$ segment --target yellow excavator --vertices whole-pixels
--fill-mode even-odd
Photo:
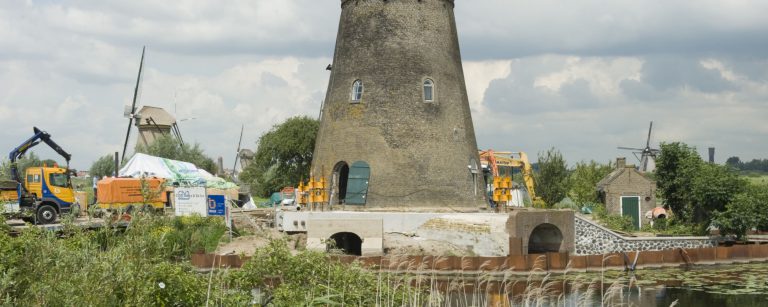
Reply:
[[[535,188],[532,165],[529,161],[526,152],[495,151],[491,149],[479,151],[480,160],[484,168],[487,168],[490,173],[493,177],[495,182],[501,181],[501,186],[505,186],[503,180],[498,180],[505,177],[500,172],[499,168],[519,169],[523,179],[523,183],[528,193],[531,203],[536,200],[540,199],[535,192]],[[496,197],[495,194],[500,194],[496,190],[500,185],[494,185],[492,193],[492,198],[499,199],[503,201],[515,201],[512,199],[505,199],[505,197]],[[501,192],[503,195],[505,192]]]

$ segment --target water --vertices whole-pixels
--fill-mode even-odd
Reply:
[[[764,263],[708,266],[698,266],[687,268],[646,269],[635,272],[611,271],[592,273],[578,273],[570,272],[560,275],[507,276],[503,278],[491,278],[485,275],[478,278],[458,277],[443,279],[433,284],[435,289],[444,294],[441,306],[507,306],[511,305],[550,306],[669,306],[676,302],[677,306],[738,307],[751,306],[768,306],[768,264]]]

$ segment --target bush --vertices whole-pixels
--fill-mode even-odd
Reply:
[[[625,232],[632,232],[636,231],[632,221],[631,217],[612,214],[608,212],[603,204],[598,204],[592,207],[594,216],[599,220],[601,224],[607,228],[614,230]]]

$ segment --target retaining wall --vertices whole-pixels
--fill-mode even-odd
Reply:
[[[577,215],[575,218],[575,255],[597,255],[628,251],[653,251],[670,250],[684,248],[688,249],[693,248],[699,248],[712,247],[716,246],[716,242],[708,237],[644,237],[640,238],[626,237],[620,235],[604,227]]]
[[[402,271],[435,271],[468,273],[469,272],[519,272],[525,275],[529,272],[560,271],[599,271],[603,269],[626,269],[634,266],[638,268],[667,267],[701,264],[723,264],[768,261],[768,244],[740,245],[728,247],[682,248],[658,251],[646,251],[622,253],[611,253],[600,255],[570,255],[566,253],[557,253],[518,255],[502,257],[467,257],[445,256],[329,256],[330,258],[343,263],[357,262],[367,268],[397,272]],[[218,268],[238,268],[251,258],[233,255],[193,254],[191,261],[194,266],[201,269]]]

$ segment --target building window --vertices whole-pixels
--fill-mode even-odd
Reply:
[[[364,88],[361,80],[355,80],[353,84],[352,91],[352,101],[354,102],[358,102],[361,100]]]
[[[434,101],[434,82],[430,79],[426,79],[423,84],[424,90],[424,99],[426,102],[430,102]]]

